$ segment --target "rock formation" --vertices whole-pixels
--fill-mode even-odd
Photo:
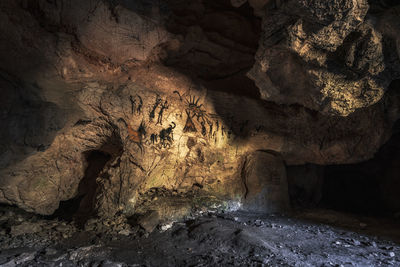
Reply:
[[[43,1],[5,0],[0,3],[0,30],[3,39],[0,45],[1,70],[0,111],[3,126],[0,130],[0,202],[17,205],[25,210],[43,214],[53,214],[60,202],[83,197],[80,208],[93,209],[99,216],[108,217],[120,212],[128,216],[155,209],[148,200],[150,190],[166,190],[165,199],[176,198],[169,208],[184,217],[194,207],[218,207],[226,209],[258,205],[257,194],[272,185],[247,169],[250,158],[257,171],[262,171],[261,164],[267,158],[280,172],[263,174],[273,181],[286,179],[285,165],[312,163],[320,165],[354,163],[369,159],[391,137],[393,124],[399,119],[399,103],[400,49],[399,18],[394,7],[364,0],[324,1],[211,1],[205,0],[187,1],[81,1],[75,0]],[[173,217],[169,212],[159,216]]]

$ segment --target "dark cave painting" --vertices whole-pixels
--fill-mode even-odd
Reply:
[[[148,145],[155,145],[158,149],[165,148],[170,148],[174,141],[173,132],[176,127],[176,126],[175,122],[171,122],[167,128],[163,128],[158,134],[154,133],[150,135],[150,140],[147,140],[146,143]]]
[[[187,118],[183,131],[184,133],[191,132],[197,132],[197,130],[193,121],[191,118],[190,113],[186,112],[187,114]]]
[[[155,112],[157,108],[161,103],[162,101],[161,97],[157,94],[156,99],[151,111],[150,110],[149,117],[149,121],[152,121],[153,120],[155,116]]]
[[[136,144],[139,148],[142,154],[144,153],[143,140],[146,136],[146,126],[143,120],[137,130],[133,129],[134,128],[123,119],[121,118],[120,117],[119,121],[123,122],[127,128],[128,134],[128,139],[132,142]]]
[[[136,113],[139,114],[142,112],[143,102],[142,97],[137,94],[134,96],[130,95],[132,96],[129,97],[131,105],[131,113],[132,115]]]

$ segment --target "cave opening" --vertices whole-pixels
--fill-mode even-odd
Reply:
[[[87,155],[86,157],[88,164],[84,177],[81,181],[78,188],[78,195],[81,200],[79,206],[74,215],[74,220],[79,224],[83,225],[86,221],[90,217],[95,215],[94,204],[95,199],[98,186],[96,180],[99,176],[101,172],[109,161],[111,160],[112,156],[105,152],[97,150],[93,150],[86,153]]]
[[[324,207],[335,210],[360,214],[373,215],[378,215],[382,213],[381,204],[381,194],[379,181],[379,177],[366,171],[359,170],[355,170],[355,167],[351,165],[340,165],[336,166],[327,166],[324,171],[322,190],[321,206]]]
[[[74,198],[65,201],[61,201],[59,207],[52,216],[63,220],[70,221],[74,220],[79,226],[83,226],[89,218],[95,215],[94,202],[97,190],[97,184],[96,180],[106,165],[112,158],[110,154],[104,151],[98,150],[91,150],[84,153],[84,155],[87,165],[84,176],[80,182],[78,188],[78,193]]]
[[[400,135],[396,129],[395,132],[385,145],[384,144],[372,159],[363,162],[352,164],[323,165],[308,164],[300,166],[287,166],[288,184],[291,203],[294,208],[319,208],[328,209],[353,214],[376,217],[394,217],[399,216],[400,206],[400,165],[398,164],[400,157]]]

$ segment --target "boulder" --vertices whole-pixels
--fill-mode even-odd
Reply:
[[[285,166],[281,158],[277,154],[261,151],[257,151],[247,157],[243,171],[244,180],[246,191],[243,202],[243,209],[249,211],[261,213],[270,213],[283,212],[289,210],[289,200],[288,187]]]
[[[150,233],[156,228],[159,223],[160,225],[161,219],[159,213],[156,211],[150,211],[144,215],[138,220],[138,224],[142,227],[148,232]]]

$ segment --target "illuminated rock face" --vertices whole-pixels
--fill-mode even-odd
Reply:
[[[1,4],[2,30],[10,41],[2,43],[1,59],[8,64],[9,75],[1,75],[2,91],[7,96],[0,98],[4,124],[1,135],[0,201],[42,214],[52,214],[61,202],[86,194],[82,190],[91,186],[96,187],[85,204],[102,216],[111,216],[120,211],[129,216],[144,207],[144,194],[154,187],[190,197],[196,205],[199,199],[226,208],[236,208],[243,204],[244,209],[267,212],[287,207],[285,183],[285,165],[310,163],[321,164],[343,164],[369,159],[391,135],[391,128],[400,115],[396,84],[384,95],[387,86],[395,76],[398,60],[392,49],[386,53],[394,61],[387,67],[381,59],[386,50],[382,39],[385,34],[363,20],[369,7],[363,4],[357,8],[349,4],[350,11],[342,18],[331,18],[325,23],[331,31],[320,36],[308,31],[307,18],[321,19],[319,13],[327,10],[304,4],[299,14],[286,13],[274,26],[267,23],[278,19],[279,10],[290,9],[293,1],[270,12],[265,8],[260,44],[256,54],[257,33],[253,32],[255,20],[247,3],[237,9],[222,2],[195,1],[184,8],[169,0],[169,6],[146,5],[139,0],[134,4],[123,1],[118,4],[106,1],[93,5],[79,1],[66,1],[62,6],[39,0],[30,2],[8,1]],[[273,33],[277,24],[292,34],[282,43],[272,45],[268,32]],[[329,57],[340,50],[347,53],[346,62],[336,62],[338,69],[329,63]],[[342,74],[353,67],[354,78],[350,83]],[[105,154],[97,163],[89,160],[90,153]],[[198,21],[179,15],[183,11],[196,14]],[[274,172],[267,166],[263,169],[264,156],[278,171]],[[231,24],[238,25],[237,32],[246,33],[246,40],[232,30]],[[360,46],[368,52],[364,57],[355,56]],[[356,97],[355,87],[364,92],[364,96]],[[245,76],[248,70],[257,87]],[[398,36],[394,26],[391,32],[392,39]],[[191,209],[185,206],[178,212],[182,214]],[[348,7],[334,4],[332,10]],[[341,101],[343,93],[352,101]],[[272,151],[269,157],[258,151]],[[335,39],[322,39],[335,33]],[[388,16],[386,24],[394,23]]]
[[[392,47],[399,39],[399,34],[394,35],[391,27],[383,26],[383,21],[390,21],[389,25],[399,25],[388,11],[388,19],[383,19],[367,14],[369,7],[367,0],[359,1],[295,1],[277,1],[281,3],[265,7],[262,14],[263,20],[263,31],[256,57],[256,63],[248,75],[252,78],[260,89],[261,97],[267,100],[288,104],[298,104],[325,113],[346,116],[358,109],[370,106],[380,101],[391,81],[399,78],[399,53]]]

